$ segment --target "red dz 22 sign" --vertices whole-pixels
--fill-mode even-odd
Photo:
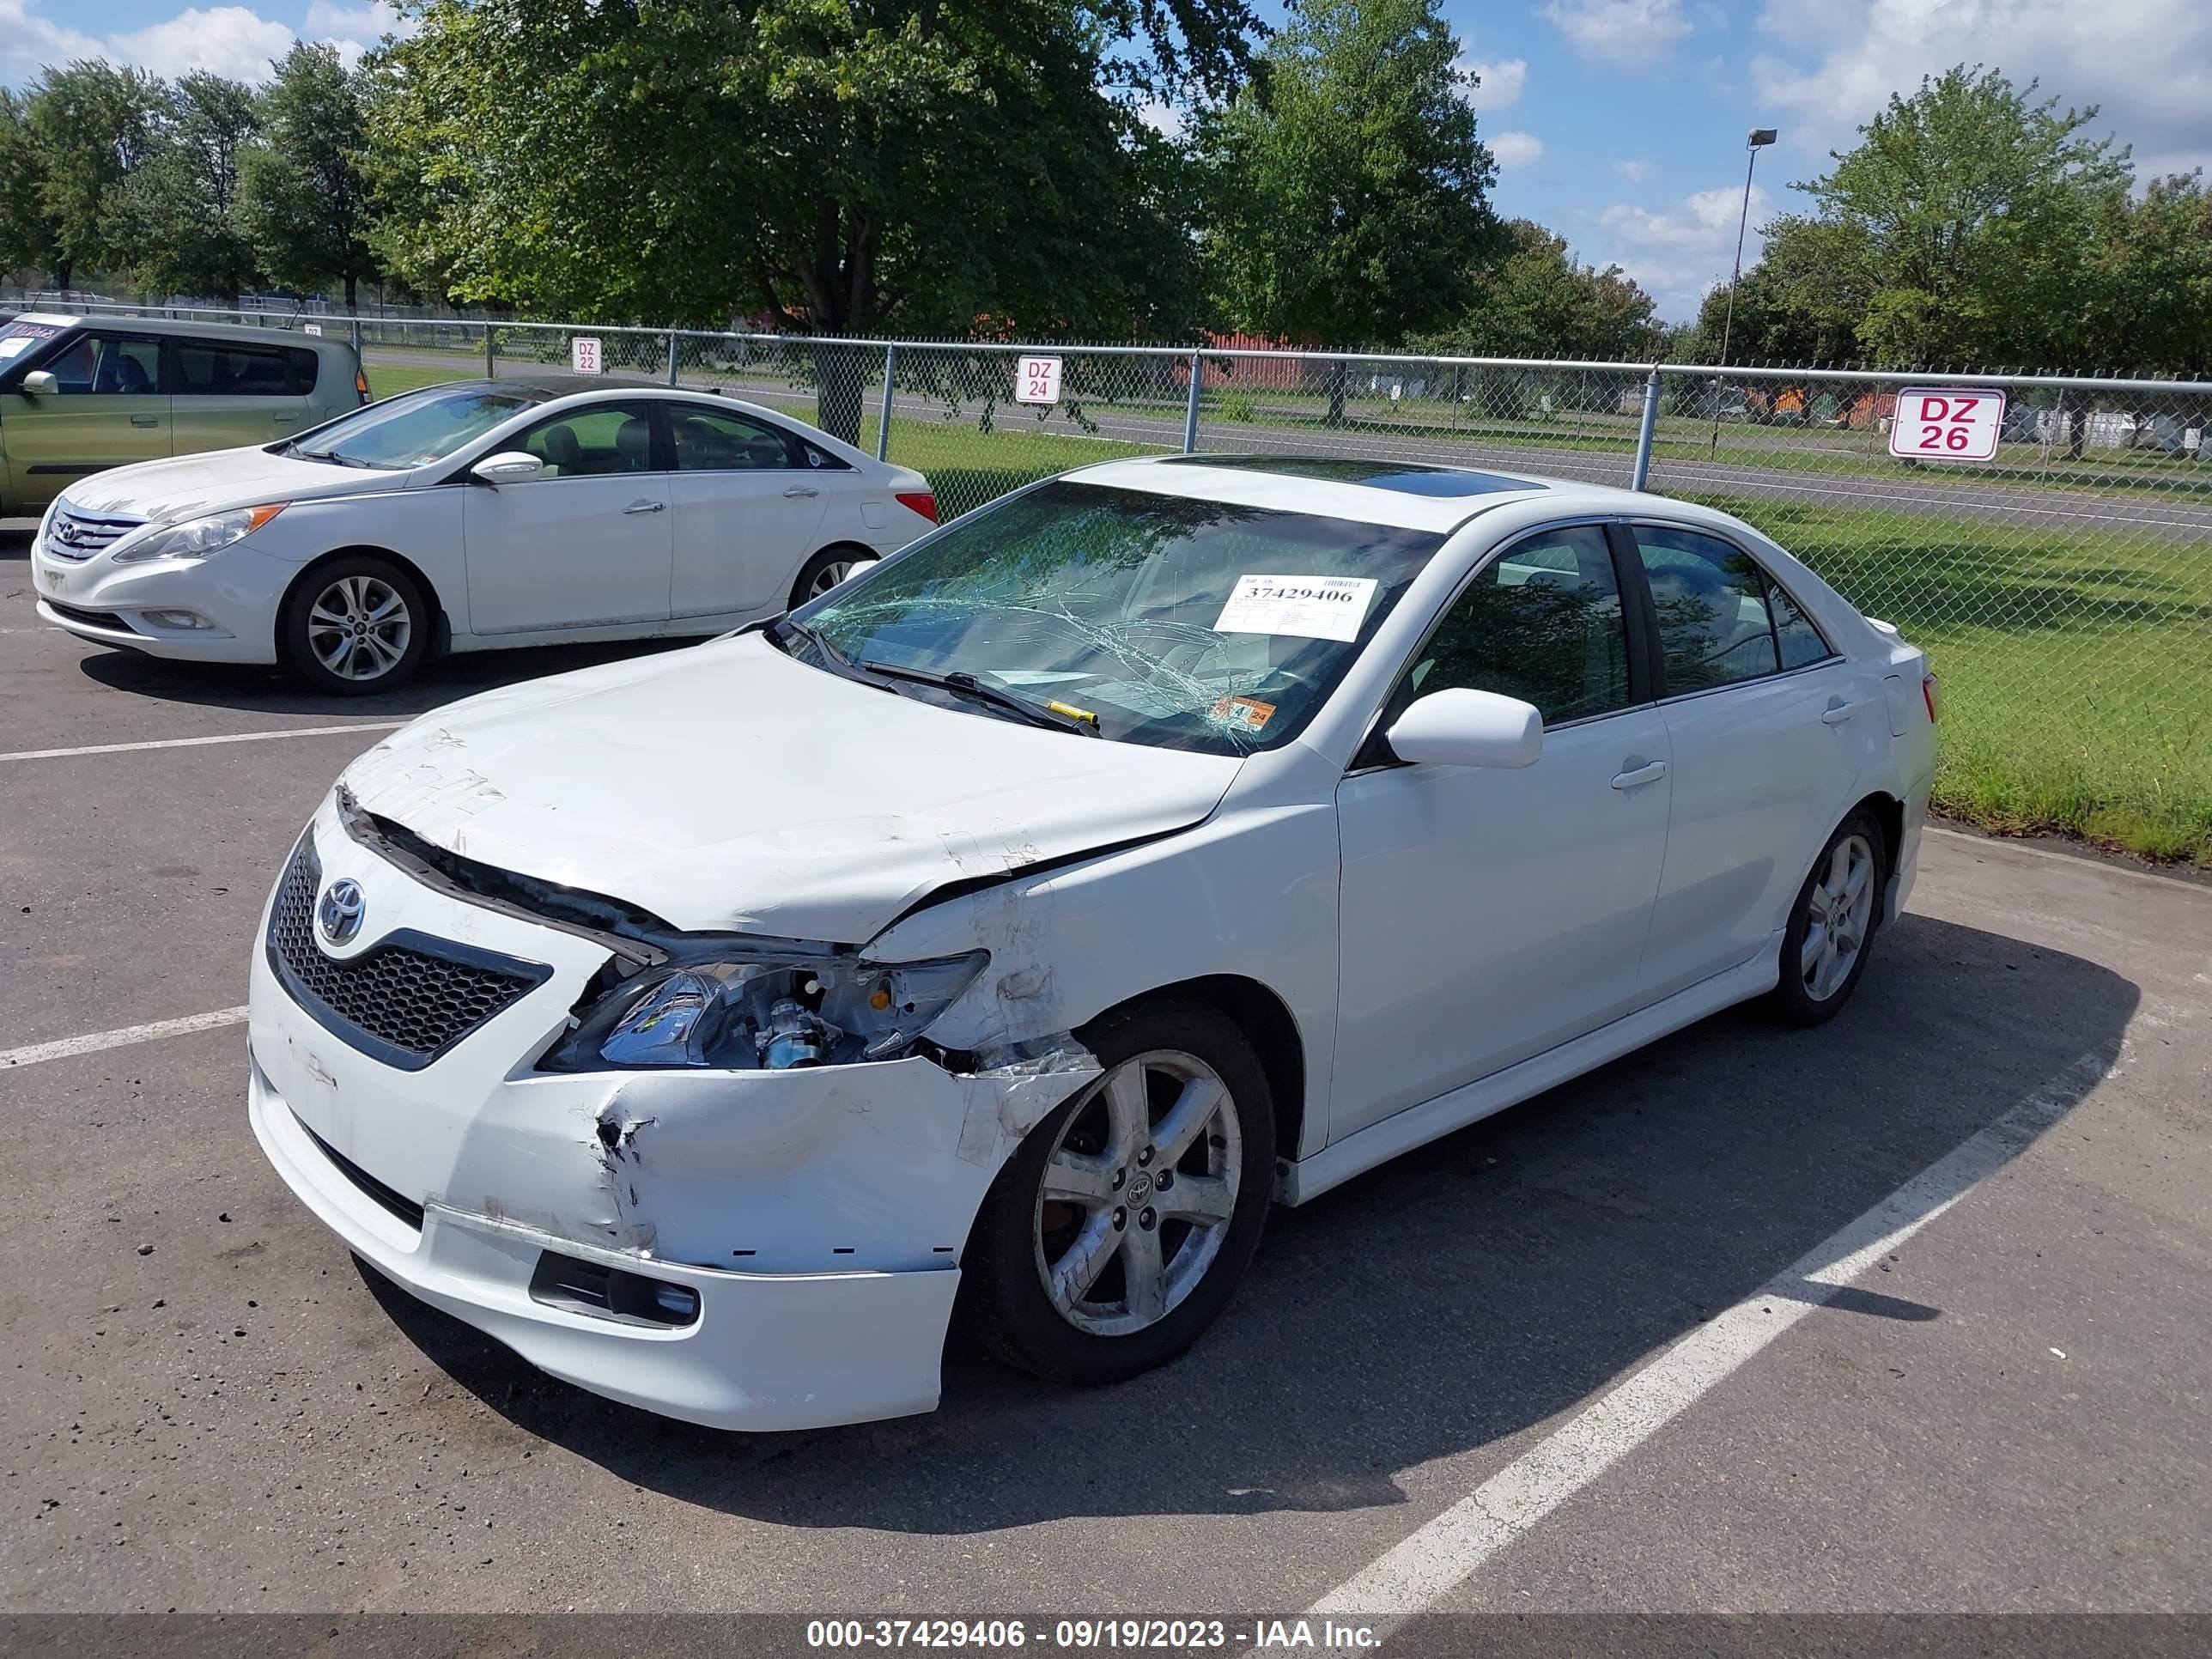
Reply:
[[[1996,457],[2006,399],[2001,391],[1951,388],[1909,388],[1898,392],[1889,434],[1889,452],[1903,459],[1984,461]]]

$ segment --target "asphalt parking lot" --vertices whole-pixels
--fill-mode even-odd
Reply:
[[[1182,1362],[1115,1390],[1071,1395],[953,1352],[935,1415],[805,1435],[733,1437],[670,1424],[559,1385],[365,1274],[266,1168],[244,1120],[242,1001],[256,914],[286,848],[338,769],[397,720],[478,688],[599,660],[614,651],[509,653],[444,664],[399,699],[332,705],[262,672],[195,671],[88,648],[36,623],[21,530],[0,532],[0,1117],[10,1131],[7,1204],[0,1209],[0,1315],[11,1338],[0,1403],[0,1610],[693,1610],[1293,1613],[1312,1607],[1519,1612],[2212,1612],[2212,887],[2038,849],[1931,835],[1916,897],[1838,1023],[1793,1035],[1731,1012],[1273,1218],[1255,1270],[1218,1328]]]

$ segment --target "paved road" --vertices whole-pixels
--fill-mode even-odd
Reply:
[[[2212,539],[2212,502],[2146,492],[2132,496],[2045,486],[1957,482],[1922,483],[1891,477],[1854,476],[1849,469],[1857,455],[1838,453],[1832,474],[1759,465],[1738,460],[1683,459],[1662,451],[1651,470],[1651,487],[1666,494],[1719,495],[1859,509],[1869,507],[2021,526],[2136,532],[2147,536]],[[1233,422],[1209,417],[1200,429],[1200,447],[1267,453],[1328,453],[1487,466],[1620,485],[1628,482],[1634,429],[1623,428],[1619,451],[1434,437],[1411,424],[1401,433]],[[1184,425],[1182,414],[1143,414],[1091,406],[1085,412],[1097,431],[1087,433],[1056,414],[1043,429],[1064,435],[1091,435],[1166,449],[1181,449]],[[814,393],[777,379],[752,380],[685,372],[684,384],[726,386],[736,394],[811,419],[817,404]],[[471,371],[471,365],[453,353],[371,347],[371,362]],[[944,399],[901,392],[894,399],[894,415],[917,421],[941,422],[946,407]],[[999,422],[1010,431],[1035,424],[1031,411],[1002,407]],[[1726,434],[1731,450],[1750,435],[1766,444],[1779,435],[1754,430]],[[522,375],[544,367],[509,359],[501,371]],[[990,462],[989,441],[978,434],[978,465]]]
[[[266,1169],[243,1121],[239,1025],[0,1067],[12,1176],[0,1218],[0,1314],[12,1339],[0,1403],[0,1609],[1297,1612],[1362,1573],[1434,1564],[1448,1607],[1513,1611],[2212,1610],[2212,1461],[2203,1353],[2212,1326],[2212,891],[2056,854],[1937,836],[1917,897],[1842,1020],[1804,1035],[1729,1013],[1273,1219],[1255,1272],[1218,1329],[1180,1364],[1120,1389],[1070,1395],[954,1352],[936,1415],[840,1431],[737,1437],[674,1426],[557,1384],[363,1274]],[[196,672],[88,649],[33,623],[21,537],[0,544],[0,751],[343,727],[338,733],[0,763],[0,1051],[229,1008],[242,1000],[256,908],[286,846],[334,773],[387,721],[489,683],[607,654],[510,653],[446,665],[402,700],[331,706],[257,672]],[[1921,1231],[1876,1253],[1840,1291],[1784,1271],[1901,1188]],[[1686,1376],[1684,1409],[1653,1432],[1618,1403]],[[1910,1182],[1931,1164],[1986,1174],[1961,1195]],[[1468,1515],[1526,1521],[1478,1537]]]

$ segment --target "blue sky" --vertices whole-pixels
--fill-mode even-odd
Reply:
[[[1654,293],[1669,319],[1692,316],[1705,289],[1728,276],[1743,183],[1743,134],[1754,125],[1778,127],[1783,141],[1760,157],[1746,261],[1755,256],[1759,222],[1802,204],[1788,185],[1816,173],[1890,94],[1960,61],[1988,63],[2022,82],[2035,76],[2068,104],[2101,106],[2098,126],[2131,143],[2144,174],[2212,164],[2212,0],[1445,0],[1468,64],[1484,75],[1474,100],[1502,167],[1494,200],[1501,211],[1550,224],[1587,260],[1620,264]],[[161,0],[0,0],[0,82],[21,84],[45,62],[100,54],[172,75],[197,66],[252,78],[296,36],[337,41],[348,52],[375,40],[395,21],[391,8],[359,0],[257,0],[252,4],[187,6]]]

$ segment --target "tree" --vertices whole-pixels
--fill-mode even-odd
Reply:
[[[1627,360],[1650,358],[1659,340],[1655,301],[1616,265],[1600,270],[1575,260],[1565,240],[1529,220],[1513,220],[1504,226],[1506,252],[1476,277],[1474,301],[1459,319],[1424,340],[1423,349],[1449,355]]]
[[[299,42],[276,65],[275,78],[261,96],[262,137],[242,157],[239,198],[239,220],[261,267],[278,287],[300,294],[342,283],[347,309],[356,307],[359,281],[375,273],[376,263],[368,240],[372,209],[364,171],[368,139],[365,85],[362,76],[348,71],[331,46]]]
[[[1726,329],[1731,361],[1815,364],[1856,361],[1861,353],[1858,328],[1872,301],[1877,265],[1866,246],[1869,234],[1863,227],[1836,220],[1789,215],[1765,226],[1760,260],[1741,275],[1734,298],[1733,324]],[[1705,295],[1695,330],[1681,349],[1695,361],[1718,362],[1730,295],[1726,286],[1717,286]]]
[[[1202,251],[1220,307],[1243,328],[1302,342],[1389,343],[1445,325],[1468,304],[1475,275],[1500,247],[1499,227],[1486,200],[1496,171],[1464,95],[1473,79],[1454,66],[1458,45],[1432,0],[1303,0],[1265,54],[1265,75],[1227,102],[1200,112],[1193,146],[1206,176],[1208,209]],[[1340,365],[1330,378],[1330,422],[1342,421],[1345,379]]]
[[[0,87],[0,271],[21,279],[49,264],[54,254],[53,230],[41,202],[41,165],[28,124],[24,100],[9,88]]]
[[[2202,379],[2212,374],[2212,195],[2197,173],[2154,179],[2140,199],[2122,198],[2110,204],[2100,230],[2100,260],[2095,276],[2094,326],[2106,345],[2104,362],[2130,374]]]
[[[162,100],[161,82],[140,70],[86,59],[58,70],[49,67],[30,85],[23,103],[23,118],[39,177],[39,198],[50,246],[50,263],[56,286],[65,290],[78,265],[100,266],[113,260],[116,252],[110,239],[109,193],[150,153]]]
[[[1195,320],[1188,240],[1174,215],[1173,154],[1134,117],[1131,99],[1192,86],[1225,92],[1243,72],[1254,18],[1245,0],[981,0],[957,6],[840,0],[678,0],[650,7],[586,0],[429,0],[419,33],[379,56],[370,115],[380,221],[371,240],[388,265],[416,287],[533,310],[722,324],[736,313],[845,335],[886,326],[968,334],[979,317],[1007,319],[1029,336],[1161,332]],[[860,423],[859,360],[835,351],[817,357],[823,424],[849,437]]]
[[[194,71],[178,79],[163,97],[147,155],[106,196],[106,241],[141,286],[159,291],[212,295],[234,307],[253,277],[258,263],[239,214],[241,156],[260,125],[257,95],[249,86],[211,74]]]

